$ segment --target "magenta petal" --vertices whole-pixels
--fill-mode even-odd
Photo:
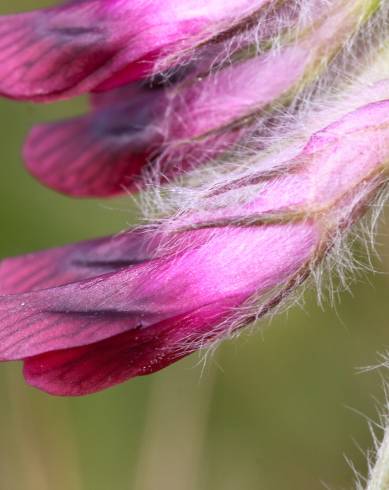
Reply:
[[[13,98],[43,101],[76,95],[95,90],[107,90],[142,78],[152,73],[157,58],[162,54],[175,53],[185,39],[215,25],[221,25],[228,20],[239,18],[239,12],[250,12],[250,0],[234,0],[226,10],[222,1],[210,3],[196,0],[171,0],[163,2],[138,0],[133,2],[128,0],[87,0],[80,2],[71,2],[59,7],[15,15],[0,17],[0,93]],[[260,4],[268,2],[261,0]]]
[[[115,42],[111,41],[110,25],[98,1],[91,2],[81,2],[62,7],[0,18],[0,47],[1,53],[0,92],[10,97],[24,99],[52,99],[75,87],[91,75],[93,84],[93,80],[123,46],[119,39]]]
[[[135,376],[139,373],[147,374],[145,366],[152,366],[154,358],[155,370],[163,368],[165,364],[161,361],[155,363],[155,358],[157,351],[158,337],[138,346],[131,346],[131,334],[126,333],[99,343],[78,348],[61,351],[55,351],[25,360],[24,365],[24,375],[27,382],[31,385],[53,395],[72,396],[78,396],[92,393],[114,385]],[[166,364],[170,363],[166,355]],[[174,357],[170,362],[175,361]]]
[[[107,283],[103,275],[88,284],[73,283],[62,287],[16,295],[0,297],[0,356],[1,360],[21,359],[53,350],[63,349],[90,344],[124,332],[141,328],[149,314],[142,310],[142,305],[135,305],[130,300],[128,305],[124,304],[125,297],[119,293],[123,285],[116,284],[116,291]],[[153,317],[158,321],[158,313],[154,311]],[[92,289],[88,299],[87,290]]]
[[[187,236],[193,247],[189,253],[169,254],[169,258],[161,258],[123,269],[115,273],[101,275],[87,280],[58,287],[21,294],[0,297],[0,360],[22,359],[51,351],[76,347],[97,342],[124,332],[153,328],[160,323],[202,308],[208,305],[224,303],[238,296],[240,302],[252,295],[254,290],[267,290],[295,273],[307,259],[317,239],[317,231],[309,224],[295,225],[293,232],[285,243],[283,226],[277,226],[261,229],[223,230],[210,239],[208,233]],[[270,246],[272,251],[271,259],[267,254]]]
[[[75,396],[89,394],[107,388],[136,376],[150,374],[163,368],[183,357],[192,353],[194,349],[186,346],[189,339],[207,333],[208,340],[212,337],[211,328],[222,320],[228,308],[239,303],[239,298],[234,298],[219,304],[209,305],[199,310],[162,322],[150,329],[128,332],[106,340],[90,345],[72,349],[51,352],[24,360],[24,375],[27,382],[33,386],[54,395]]]
[[[92,90],[104,83],[108,88],[142,78],[153,66],[152,62],[165,40],[154,36],[152,30],[158,17],[151,20],[150,25],[146,23],[150,9],[140,3],[137,8],[130,9],[127,1],[86,0],[82,2],[72,2],[56,8],[43,9],[38,11],[0,17],[0,93],[11,98],[47,101],[80,94]],[[179,30],[179,26],[173,24],[170,28]],[[139,27],[139,22],[143,23],[144,31]]]
[[[40,181],[49,187],[69,195],[80,197],[105,197],[114,195],[136,186],[141,170],[160,143],[162,138],[153,120],[158,110],[163,104],[164,98],[163,93],[157,91],[143,94],[130,102],[98,110],[89,115],[55,123],[39,125],[32,130],[25,143],[24,156],[28,170]]]
[[[0,295],[20,293],[53,287],[72,282],[78,281],[114,271],[150,260],[153,256],[155,249],[158,244],[158,238],[143,231],[131,230],[120,235],[92,240],[39,252],[33,253],[18,257],[6,259],[0,262]]]

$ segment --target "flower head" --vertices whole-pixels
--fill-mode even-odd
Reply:
[[[81,196],[112,195],[131,185],[137,187],[141,168],[147,163],[154,167],[140,183],[157,185],[146,196],[159,211],[152,224],[115,236],[2,261],[0,268],[0,360],[24,360],[26,381],[50,393],[64,395],[88,394],[139,375],[151,373],[201,348],[240,331],[243,326],[281,306],[294,290],[310,277],[384,188],[389,170],[389,94],[387,82],[365,84],[362,76],[352,84],[339,83],[336,73],[347,56],[360,52],[360,70],[371,55],[364,39],[357,36],[368,23],[382,19],[381,2],[340,0],[294,3],[295,11],[273,2],[173,2],[167,4],[115,2],[83,1],[9,20],[40,39],[30,52],[43,47],[49,52],[39,76],[20,76],[29,64],[12,57],[14,92],[6,78],[3,90],[11,96],[45,99],[93,90],[107,89],[148,75],[163,67],[158,87],[150,86],[150,79],[93,97],[92,114],[74,120],[41,126],[33,130],[24,149],[28,168],[47,184],[63,192]],[[305,95],[316,104],[325,97],[316,93],[336,78],[337,94],[319,109],[306,108]],[[264,4],[272,4],[272,21],[262,35],[263,44],[253,41],[260,31]],[[69,61],[66,77],[61,69],[50,75],[60,59]],[[52,40],[67,39],[51,56]],[[92,63],[100,63],[94,49],[108,56],[96,69]],[[139,59],[149,68],[139,72]],[[171,183],[180,173],[181,181]]]
[[[238,191],[243,194],[254,183],[249,180],[210,196],[205,210],[186,212],[168,225],[170,229],[148,232],[138,230],[113,238],[5,261],[0,270],[4,294],[0,299],[0,356],[2,360],[24,359],[27,381],[54,394],[82,394],[92,392],[137,375],[150,373],[239,328],[257,316],[261,316],[286,298],[291,289],[302,282],[333,245],[339,234],[349,227],[362,213],[368,201],[380,190],[386,179],[389,150],[389,106],[387,100],[366,105],[344,116],[312,136],[303,148],[290,150],[293,156],[283,161],[273,160],[262,173],[256,175],[256,192],[240,206],[218,208],[224,194]]]

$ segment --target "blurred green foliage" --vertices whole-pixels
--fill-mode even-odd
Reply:
[[[0,490],[270,490],[310,490],[352,488],[355,476],[345,458],[350,459],[361,474],[366,475],[366,453],[372,442],[366,417],[379,421],[377,407],[383,408],[383,379],[378,371],[358,373],[357,368],[377,364],[389,343],[389,280],[387,274],[369,274],[352,285],[353,296],[343,293],[335,309],[327,305],[322,312],[311,293],[303,309],[296,307],[273,320],[270,329],[262,322],[254,334],[223,345],[204,367],[199,356],[194,356],[152,376],[136,379],[102,393],[79,399],[52,398],[25,385],[18,365],[0,365]],[[43,106],[6,101],[0,101],[1,154],[0,177],[1,194],[0,219],[1,227],[0,256],[4,257],[118,231],[135,219],[130,198],[104,202],[68,199],[41,187],[23,170],[20,155],[22,142],[27,129],[36,122],[81,113],[86,107],[85,99]],[[382,271],[389,271],[387,228],[382,226],[380,251],[383,261],[378,267]],[[31,7],[31,1],[2,1],[0,14]],[[34,1],[34,8],[50,3]]]

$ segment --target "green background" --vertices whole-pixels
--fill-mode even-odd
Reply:
[[[224,344],[204,366],[196,355],[152,376],[136,379],[102,393],[79,399],[53,398],[24,385],[20,364],[0,365],[0,490],[253,490],[281,490],[352,489],[356,476],[347,460],[351,461],[360,475],[366,475],[366,455],[372,443],[367,419],[379,422],[379,412],[384,406],[384,371],[359,372],[357,368],[378,364],[389,343],[389,276],[389,229],[382,223],[378,249],[382,260],[376,265],[381,274],[367,274],[352,284],[352,295],[343,292],[335,308],[326,303],[323,311],[316,304],[314,294],[308,295],[304,308],[295,307],[272,321],[260,323],[254,333]],[[0,100],[1,161],[0,170],[0,221],[1,225],[0,258],[122,230],[135,219],[130,198],[105,202],[68,199],[41,187],[23,170],[20,153],[24,134],[35,123],[82,112],[86,106],[85,100],[42,106]],[[43,2],[1,1],[0,13],[41,6]]]

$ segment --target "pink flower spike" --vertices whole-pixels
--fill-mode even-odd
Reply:
[[[146,77],[152,73],[157,59],[175,53],[183,48],[183,43],[192,37],[198,42],[212,33],[216,34],[254,13],[271,0],[234,0],[209,2],[205,0],[166,0],[162,2],[155,0],[88,0],[80,2],[72,2],[61,6],[28,13],[0,17],[0,46],[2,54],[0,72],[0,93],[11,98],[45,101],[77,95],[97,89],[105,90]]]

